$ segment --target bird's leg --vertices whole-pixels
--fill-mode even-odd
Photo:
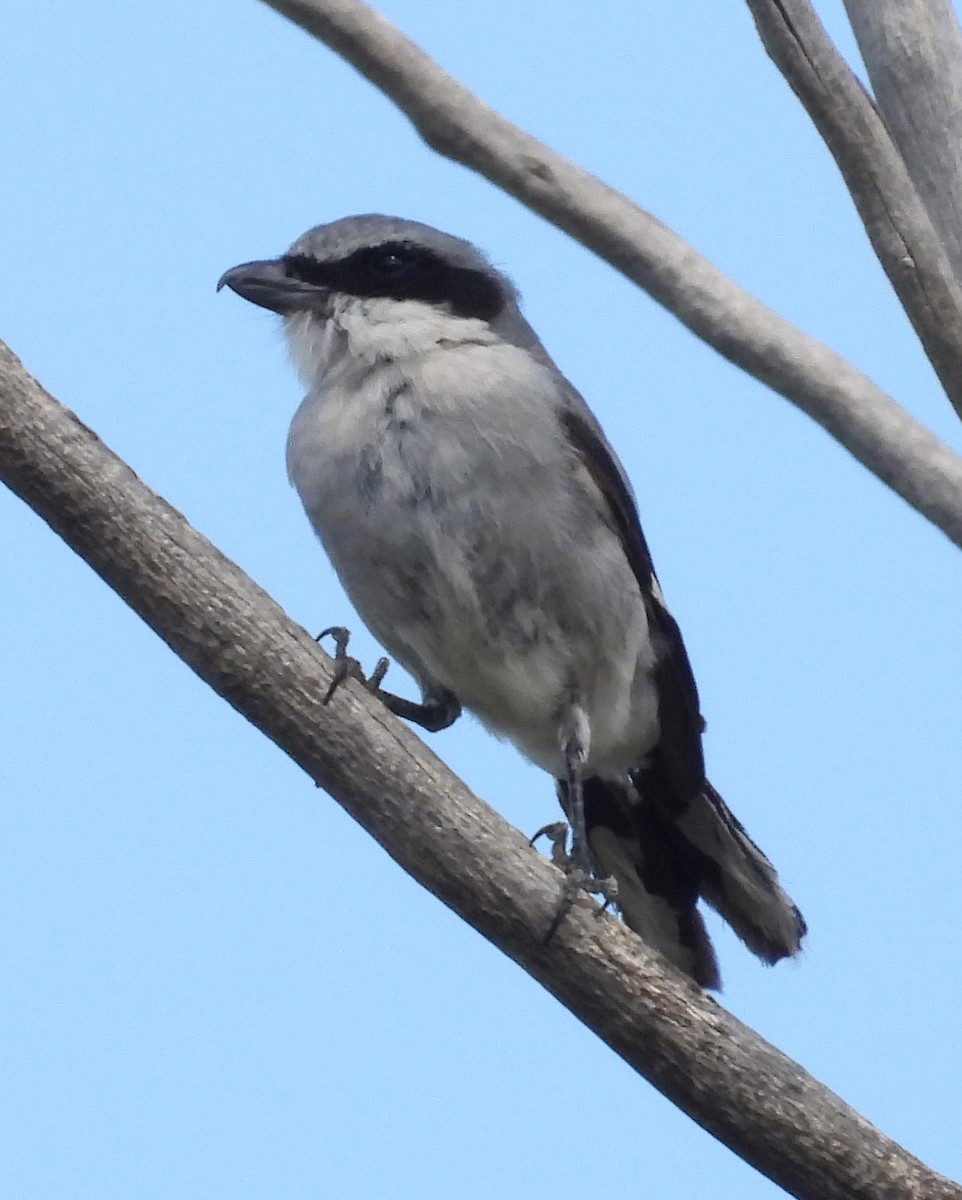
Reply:
[[[566,773],[566,809],[571,829],[570,869],[581,873],[589,879],[594,876],[587,839],[584,808],[584,797],[582,767],[587,756],[586,747],[574,734],[565,744],[564,749]]]
[[[427,694],[421,703],[413,702],[378,688],[374,693],[394,715],[412,722],[430,732],[438,732],[451,726],[461,714],[462,710],[460,703],[452,692],[443,689]]]
[[[558,781],[559,799],[568,818],[571,832],[571,849],[567,848],[567,826],[561,821],[541,828],[531,840],[531,845],[542,836],[547,836],[551,843],[551,861],[565,871],[567,876],[561,902],[544,939],[546,944],[551,940],[579,893],[585,892],[601,897],[603,904],[599,912],[603,912],[617,897],[617,883],[614,878],[600,879],[595,876],[588,845],[584,809],[583,770],[587,755],[589,728],[586,714],[580,704],[574,703],[571,708],[562,739],[566,778]]]
[[[335,643],[334,672],[323,703],[328,704],[341,684],[348,678],[355,679],[385,705],[394,715],[417,724],[431,732],[441,731],[453,724],[461,714],[461,706],[454,694],[442,688],[426,695],[422,703],[412,702],[387,691],[380,686],[388,670],[389,660],[385,657],[380,658],[370,676],[366,676],[358,661],[346,652],[351,633],[344,627],[331,627],[318,634],[315,640],[319,641],[326,636],[331,636]]]

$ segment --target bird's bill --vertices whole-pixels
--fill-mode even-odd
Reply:
[[[222,275],[217,285],[218,292],[226,286],[248,301],[282,315],[315,307],[319,298],[320,288],[290,276],[282,259],[247,262],[231,268]]]

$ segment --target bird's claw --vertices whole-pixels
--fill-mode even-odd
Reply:
[[[551,845],[550,856],[552,863],[562,869],[566,875],[559,907],[544,938],[545,944],[549,943],[574,903],[586,893],[601,899],[601,905],[595,914],[599,916],[617,899],[618,891],[617,881],[614,877],[602,878],[595,877],[585,847],[573,846],[570,854],[567,848],[568,824],[561,821],[545,825],[530,838],[532,847],[543,836],[547,837]]]
[[[328,636],[332,637],[335,645],[334,673],[322,703],[328,704],[345,679],[353,678],[394,715],[417,724],[431,732],[436,732],[450,726],[461,714],[461,706],[454,694],[443,688],[428,694],[422,703],[413,702],[385,690],[381,686],[389,667],[389,660],[384,657],[380,658],[370,676],[366,675],[358,661],[347,653],[350,634],[346,627],[334,626],[317,635],[316,641]]]
[[[550,858],[552,863],[567,872],[570,861],[567,851],[567,841],[568,827],[566,822],[559,821],[545,825],[535,832],[529,840],[529,845],[535,847],[536,843],[543,837],[548,837],[550,844]]]
[[[386,675],[389,665],[389,660],[383,657],[378,660],[370,676],[365,673],[359,661],[346,652],[350,639],[350,632],[346,627],[334,626],[324,630],[314,638],[318,642],[329,636],[333,638],[335,647],[334,669],[331,681],[322,703],[327,705],[343,682],[349,678],[354,679],[379,699],[381,695],[380,686]]]

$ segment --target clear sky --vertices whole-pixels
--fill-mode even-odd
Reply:
[[[684,631],[702,692],[711,778],[776,864],[812,929],[802,961],[765,970],[713,921],[727,984],[723,1002],[937,1170],[962,1175],[959,893],[962,555],[787,403],[728,365],[612,270],[485,182],[431,154],[387,101],[331,54],[255,0],[132,4],[11,1],[1,43],[0,334],[46,386],[309,629],[348,623],[367,662],[378,653],[349,608],[284,476],[283,441],[300,394],[272,316],[213,288],[227,266],[279,252],[308,226],[356,211],[417,217],[477,242],[519,283],[534,327],[601,417],[633,480],[664,589]],[[19,1200],[198,1197],[237,1200],[622,1196],[762,1199],[782,1194],[672,1107],[517,968],[414,883],[270,743],[212,693],[17,498],[0,493],[2,673],[0,883],[0,1191]],[[958,448],[962,433],[877,265],[825,148],[759,45],[745,6],[709,0],[543,4],[542,0],[389,0],[382,10],[493,106],[639,201],[771,306],[839,350]],[[555,817],[550,781],[468,719],[430,743],[475,790],[526,832]],[[848,53],[841,3],[818,5]]]

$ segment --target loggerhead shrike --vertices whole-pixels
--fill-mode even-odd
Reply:
[[[313,228],[278,259],[246,263],[227,271],[220,281],[245,299],[282,315],[290,352],[307,391],[289,432],[288,473],[350,599],[373,634],[422,687],[420,705],[371,686],[391,710],[434,731],[452,724],[464,707],[554,777],[571,826],[570,870],[579,881],[614,876],[619,906],[628,925],[702,986],[719,987],[717,961],[696,903],[700,897],[717,910],[753,952],[769,964],[797,953],[807,927],[768,861],[705,778],[699,699],[681,633],[664,602],[625,472],[586,402],[559,370],[521,313],[515,288],[472,244],[423,224],[381,215],[360,215]],[[344,634],[337,655],[347,662]]]

